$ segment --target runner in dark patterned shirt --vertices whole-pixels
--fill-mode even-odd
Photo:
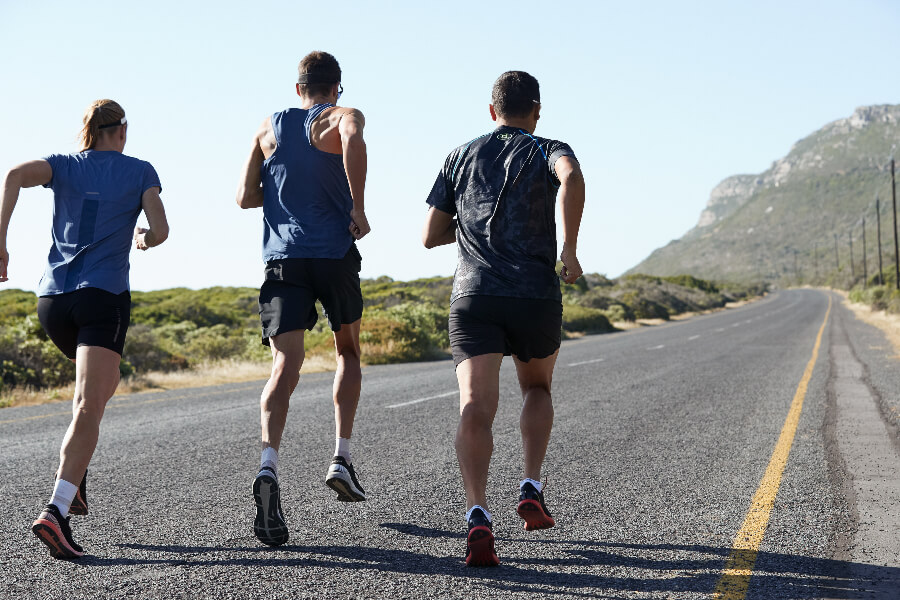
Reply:
[[[429,207],[422,240],[427,248],[457,242],[459,259],[451,298],[450,339],[460,390],[460,418],[455,444],[466,494],[468,530],[466,560],[468,566],[498,566],[486,496],[486,485],[493,444],[491,429],[499,398],[499,371],[504,354],[514,358],[524,402],[520,421],[525,465],[517,510],[528,530],[549,528],[556,524],[544,502],[541,471],[551,431],[553,416],[551,381],[560,342],[562,311],[559,277],[571,284],[583,273],[575,252],[584,202],[584,183],[579,164],[568,144],[532,135],[541,112],[538,81],[526,72],[509,71],[494,83],[490,113],[498,128],[459,147],[448,156],[427,200]],[[559,197],[564,237],[560,258],[564,265],[559,276],[555,270],[557,251],[555,205]]]

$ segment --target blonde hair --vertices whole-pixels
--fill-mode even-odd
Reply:
[[[86,110],[83,117],[83,127],[79,135],[81,146],[80,152],[94,148],[101,134],[100,127],[104,125],[110,125],[119,121],[125,116],[125,112],[117,102],[109,99],[101,99],[93,102]]]

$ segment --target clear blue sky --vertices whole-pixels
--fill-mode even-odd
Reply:
[[[132,288],[139,290],[220,285],[259,286],[261,275],[261,210],[242,211],[233,203],[237,181],[255,129],[270,113],[299,104],[294,92],[297,62],[311,49],[333,52],[342,65],[345,93],[340,103],[364,111],[370,163],[365,206],[374,231],[360,243],[364,277],[387,275],[399,280],[453,273],[456,247],[426,251],[419,242],[426,196],[449,150],[493,128],[488,111],[492,81],[505,69],[527,70],[540,80],[542,91],[542,116],[536,134],[569,142],[580,159],[587,180],[587,200],[578,253],[585,271],[617,276],[695,224],[712,188],[730,174],[762,172],[802,137],[866,104],[900,103],[900,70],[897,66],[900,4],[889,0],[706,2],[378,2],[110,2],[0,2],[1,124],[0,169],[56,152],[75,152],[82,111],[93,99],[109,97],[123,104],[129,120],[128,154],[150,161],[160,174],[172,236],[162,247],[132,255]],[[9,231],[10,281],[4,286],[35,289],[50,245],[51,193],[41,188],[23,192]]]

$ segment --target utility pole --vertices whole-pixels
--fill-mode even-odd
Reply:
[[[797,250],[795,249],[793,250],[794,260],[794,268],[795,278],[798,284],[800,283],[799,272],[798,267]]]
[[[900,249],[898,249],[898,237],[897,214],[895,179],[895,163],[892,149],[891,162],[892,204],[893,208],[894,240],[895,262],[895,285],[896,289],[900,290]]]
[[[863,263],[864,271],[863,278],[864,288],[867,288],[868,275],[867,274],[867,249],[866,238],[865,215],[862,219],[863,247]]]
[[[836,233],[833,234],[834,238],[835,259],[836,263],[836,270],[840,270],[839,260],[838,247],[838,237]]]
[[[850,253],[849,255],[850,259],[851,277],[851,281],[855,284],[855,272],[853,256],[852,231],[852,228],[848,233],[849,247]]]
[[[814,256],[814,264],[816,283],[818,284],[819,279],[818,260],[818,244],[816,241],[815,245]]]
[[[878,266],[879,264],[879,285],[884,285],[882,262],[882,245],[881,236],[880,213],[880,201],[877,194],[876,197],[876,206],[877,228]]]

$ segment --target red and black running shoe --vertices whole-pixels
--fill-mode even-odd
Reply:
[[[525,521],[524,530],[534,530],[552,528],[555,524],[555,520],[551,515],[544,502],[543,494],[536,489],[530,482],[526,482],[521,488],[519,502],[517,508],[517,512],[521,518]]]
[[[37,519],[32,523],[32,531],[48,548],[52,557],[59,559],[70,559],[82,557],[85,552],[81,546],[74,542],[69,525],[69,518],[63,518],[57,507],[52,504],[47,504]]]
[[[282,512],[280,500],[280,490],[274,470],[268,467],[263,467],[253,483],[253,493],[257,511],[254,523],[254,533],[259,540],[268,546],[279,546],[288,541],[289,533]]]
[[[468,529],[466,555],[465,559],[467,567],[494,567],[499,565],[500,561],[494,547],[494,537],[492,531],[492,524],[483,511],[474,509],[468,520]]]
[[[86,479],[87,471],[86,471],[69,509],[69,513],[72,515],[78,515],[80,516],[88,514],[88,508],[86,494]]]

